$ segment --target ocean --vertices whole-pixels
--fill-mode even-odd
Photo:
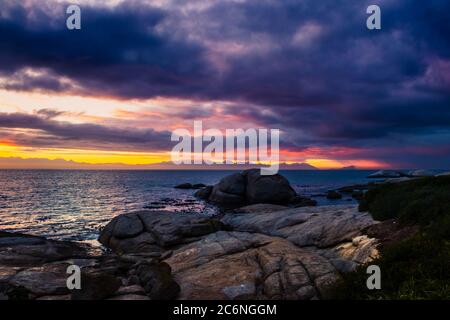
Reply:
[[[210,185],[216,183],[223,177],[233,171],[110,171],[32,170],[0,170],[0,230],[20,232],[61,240],[85,241],[96,244],[99,230],[115,216],[148,207],[180,213],[189,212],[212,215],[217,214],[217,209],[193,197],[194,190],[182,190],[173,188],[178,184],[186,182]],[[320,205],[357,202],[349,197],[345,197],[341,200],[329,200],[319,195],[329,190],[348,185],[368,182],[367,175],[373,172],[364,170],[306,170],[304,171],[280,171],[301,195],[312,196]]]

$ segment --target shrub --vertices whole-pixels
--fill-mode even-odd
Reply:
[[[444,176],[440,177],[427,177],[399,183],[388,183],[377,186],[366,192],[360,206],[361,211],[369,211],[374,219],[383,221],[388,219],[397,218],[403,223],[427,225],[444,216],[450,216],[450,176]]]
[[[380,266],[382,290],[369,290],[366,286],[366,281],[369,276],[366,272],[366,266],[361,266],[355,271],[344,275],[342,280],[329,289],[326,297],[338,299],[450,299],[450,176],[417,179],[401,183],[383,184],[373,188],[366,193],[360,205],[360,211],[368,210],[375,220],[384,220],[396,218],[403,224],[421,225],[420,232],[412,238],[396,243],[383,250],[381,257],[370,263]]]

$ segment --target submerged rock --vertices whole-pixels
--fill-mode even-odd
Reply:
[[[203,188],[202,188],[194,193],[194,196],[203,200],[207,200],[210,196],[213,189],[213,186],[207,186]]]

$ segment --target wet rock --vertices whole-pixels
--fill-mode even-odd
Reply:
[[[194,196],[203,200],[207,200],[210,196],[213,189],[213,186],[207,186],[199,190],[194,193]]]

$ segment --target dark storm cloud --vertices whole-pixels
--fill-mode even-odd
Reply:
[[[37,111],[35,114],[13,113],[0,113],[0,130],[2,130],[2,138],[8,138],[18,145],[33,147],[55,147],[91,149],[96,149],[120,151],[126,150],[133,151],[156,151],[167,150],[167,142],[170,141],[170,132],[158,132],[151,129],[144,130],[127,128],[113,128],[103,125],[86,123],[76,124],[51,119],[59,115],[47,109]]]
[[[39,7],[40,1],[34,1],[32,8],[16,3],[6,7],[0,22],[0,71],[7,76],[13,76],[24,68],[47,68],[53,74],[66,77],[78,83],[86,94],[112,95],[123,97],[147,97],[161,95],[170,95],[175,88],[195,89],[196,82],[206,79],[207,66],[202,61],[201,48],[182,40],[171,40],[158,35],[155,29],[159,22],[163,20],[165,15],[161,10],[145,6],[136,6],[134,1],[128,2],[113,9],[94,7],[82,7],[82,30],[70,31],[65,28],[65,9],[68,5],[54,4],[53,9]],[[43,81],[24,77],[22,86],[15,84],[9,89],[30,89],[34,86],[38,88],[60,91],[68,88],[49,83],[39,84]],[[30,17],[27,13],[33,10],[39,12]]]
[[[40,1],[28,1],[23,6],[14,1],[6,1],[0,16],[0,73],[10,81],[2,87],[13,90],[80,91],[84,94],[115,96],[121,98],[148,98],[158,96],[189,98],[207,101],[214,100],[234,101],[239,106],[223,111],[266,126],[277,127],[291,133],[286,141],[291,147],[310,145],[359,147],[372,157],[369,147],[390,146],[419,143],[424,146],[430,144],[445,153],[444,143],[450,128],[450,25],[448,21],[450,2],[446,0],[415,1],[405,0],[378,0],[382,13],[382,31],[366,30],[366,8],[372,1],[337,0],[333,1],[304,0],[192,1],[171,0],[167,5],[155,8],[138,1],[128,1],[114,8],[82,6],[82,31],[69,31],[65,29],[64,5],[52,5],[51,11],[39,7]],[[31,76],[23,72],[27,68],[46,70],[41,76]],[[400,158],[385,156],[394,162],[403,163]],[[193,110],[191,115],[202,115]]]

